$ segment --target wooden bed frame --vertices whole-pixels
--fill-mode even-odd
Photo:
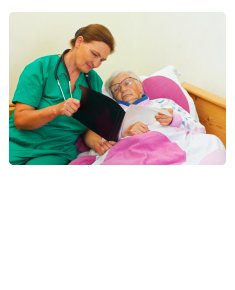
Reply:
[[[226,99],[220,97],[214,94],[208,92],[185,82],[181,84],[183,88],[187,91],[194,101],[199,118],[200,123],[205,126],[207,134],[212,134],[217,136],[222,142],[226,149]]]
[[[199,118],[201,124],[205,126],[207,134],[212,134],[217,136],[223,143],[226,148],[226,101],[225,99],[213,94],[199,88],[188,83],[184,82],[185,83],[181,83],[182,87],[187,91],[194,101]],[[10,100],[9,105],[9,118],[14,109],[15,106]]]

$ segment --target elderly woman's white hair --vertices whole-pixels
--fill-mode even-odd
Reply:
[[[104,87],[105,85],[105,88],[108,94],[113,97],[112,93],[109,87],[110,87],[113,80],[113,79],[121,73],[127,73],[132,77],[140,81],[140,79],[132,70],[128,69],[126,70],[117,70],[114,72],[112,74],[106,81]],[[142,91],[142,96],[144,93],[144,91]]]

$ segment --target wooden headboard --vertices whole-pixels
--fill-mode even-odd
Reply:
[[[212,134],[217,136],[223,143],[226,148],[226,101],[225,99],[194,86],[185,82],[181,84],[183,88],[187,91],[194,101],[199,118],[201,124],[205,126],[207,134]],[[9,105],[9,118],[13,111],[15,106],[10,100]]]
[[[226,100],[214,94],[208,92],[185,82],[181,84],[183,88],[187,91],[194,101],[199,118],[200,123],[205,126],[207,134],[212,134],[217,136],[223,143],[226,148]]]

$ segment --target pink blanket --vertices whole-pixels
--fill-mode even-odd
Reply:
[[[197,132],[168,127],[162,127],[144,134],[124,138],[120,141],[102,156],[86,155],[73,160],[69,165],[153,165],[185,165],[189,164],[210,165],[223,165],[226,161],[225,148],[220,139],[213,135]]]

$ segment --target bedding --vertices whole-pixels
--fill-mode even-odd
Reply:
[[[207,132],[192,130],[188,127],[183,128],[173,127],[163,127],[156,124],[150,128],[151,132],[126,138],[121,140],[113,147],[102,156],[100,156],[96,153],[91,151],[76,159],[69,164],[73,165],[92,164],[96,165],[100,164],[104,165],[113,164],[175,164],[180,164],[184,165],[191,164],[198,164],[202,165],[207,164],[224,164],[226,160],[225,146],[216,135],[204,134]],[[196,121],[199,122],[198,116],[194,102],[190,95],[181,85],[178,78],[182,74],[173,66],[169,66],[149,76],[141,76],[139,77],[143,84],[145,94],[148,94],[150,100],[163,98],[171,100],[177,104]],[[89,150],[88,147],[78,146],[78,154]],[[102,93],[112,98],[103,87]],[[79,140],[78,144],[82,143]],[[207,118],[209,116],[207,111]]]
[[[174,108],[173,123],[169,126],[161,126],[157,121],[149,127],[150,132],[129,137],[122,139],[102,156],[99,155],[92,150],[88,154],[79,157],[70,163],[70,165],[158,165],[187,165],[191,164],[206,165],[221,165],[225,163],[226,159],[225,149],[223,144],[217,136],[206,134],[205,127],[196,120],[184,109],[173,101],[164,98],[160,99],[152,100],[147,103],[146,100],[137,104],[151,107],[160,108]],[[124,110],[128,109],[123,107]]]
[[[218,137],[208,134],[180,129],[173,127],[152,127],[150,132],[125,138],[121,140],[114,146],[101,156],[97,155],[87,155],[79,157],[71,162],[70,165],[223,165],[226,161],[226,155],[224,146]]]
[[[180,81],[179,83],[179,78],[181,74],[172,64],[163,69],[154,73],[150,76],[139,76],[140,80],[143,82],[143,86],[145,94],[147,94],[150,100],[158,98],[164,98],[172,100],[183,108],[197,121],[199,121],[198,115],[193,101],[186,90],[182,87]],[[89,148],[85,144],[81,136],[80,135],[76,143],[78,154],[79,155],[84,152],[89,151]],[[102,89],[102,93],[107,96],[113,99],[103,87]]]

